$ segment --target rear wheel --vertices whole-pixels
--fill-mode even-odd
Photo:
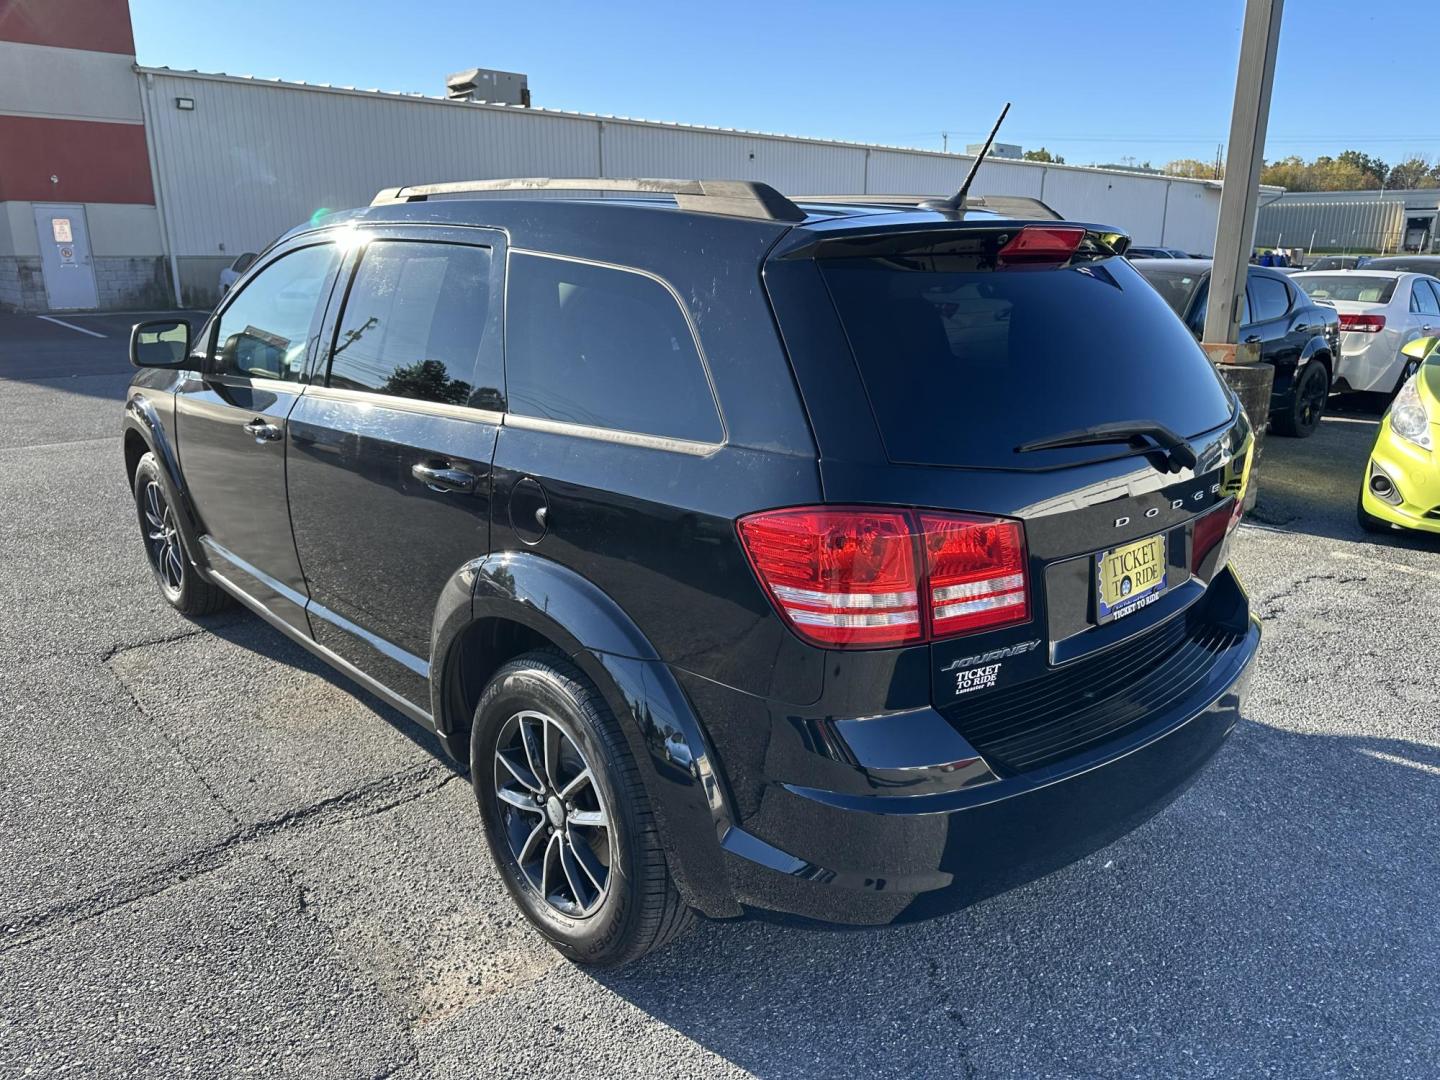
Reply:
[[[626,964],[673,939],[691,924],[692,916],[669,875],[648,793],[623,734],[601,695],[577,668],[555,653],[541,652],[525,654],[500,668],[477,705],[472,733],[471,776],[491,851],[508,891],[532,924],[561,952],[576,962],[604,966]]]
[[[1423,361],[1412,357],[1406,357],[1401,372],[1390,396],[1392,399],[1397,396],[1404,384],[1417,373]]]
[[[200,577],[184,550],[172,501],[158,461],[153,453],[148,452],[139,460],[134,477],[133,492],[147,558],[159,589],[168,603],[184,614],[194,616],[214,613],[230,605],[231,599],[224,591]]]
[[[1278,434],[1300,438],[1308,437],[1314,433],[1324,413],[1328,399],[1330,384],[1328,372],[1319,361],[1310,361],[1301,372],[1289,407],[1272,417],[1272,426]]]

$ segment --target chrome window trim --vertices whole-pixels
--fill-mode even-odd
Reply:
[[[326,386],[312,383],[304,388],[307,397],[366,405],[399,411],[452,418],[499,425],[503,418],[501,413],[469,406],[394,396],[377,392]]]
[[[727,444],[692,441],[583,424],[511,413],[505,413],[503,424],[509,428],[575,436],[594,440],[702,457],[707,457],[724,448]]]
[[[583,257],[559,254],[507,245],[505,256],[505,273],[503,295],[503,341],[506,366],[508,406],[509,320],[509,290],[512,274],[512,259],[515,254],[568,262],[637,275],[657,283],[671,296],[687,326],[701,366],[721,428],[721,439],[717,442],[680,439],[519,414],[512,410],[506,411],[507,426],[573,434],[582,437],[704,456],[729,445],[728,424],[721,404],[709,361],[690,311],[677,290],[665,279],[647,270]]]

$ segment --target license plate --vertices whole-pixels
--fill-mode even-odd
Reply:
[[[1097,611],[1098,621],[1103,623],[1132,613],[1157,599],[1165,590],[1167,582],[1167,554],[1165,533],[1143,539],[1096,555]]]

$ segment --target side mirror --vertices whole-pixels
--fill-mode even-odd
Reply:
[[[1401,354],[1420,360],[1426,359],[1435,349],[1440,342],[1440,336],[1429,336],[1415,339],[1402,347]]]
[[[178,319],[149,321],[135,325],[132,329],[129,347],[130,362],[137,368],[181,369],[187,366],[190,347],[191,327],[189,321]]]

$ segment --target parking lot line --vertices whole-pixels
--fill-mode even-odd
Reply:
[[[80,333],[99,338],[107,338],[105,334],[84,328],[54,317],[46,316],[37,316],[38,319],[71,329]]]

